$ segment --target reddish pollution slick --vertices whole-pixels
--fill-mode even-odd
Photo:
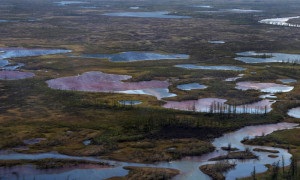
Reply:
[[[131,76],[125,75],[106,74],[99,71],[95,71],[91,72],[87,72],[77,76],[64,77],[50,80],[46,81],[49,87],[54,89],[67,90],[85,91],[96,92],[119,93],[134,94],[138,94],[151,95],[156,97],[159,99],[166,97],[171,97],[176,95],[169,92],[168,85],[169,87],[169,82],[165,81],[160,81],[156,80],[135,82],[124,82],[124,80],[128,80],[132,78]]]
[[[33,77],[36,74],[28,72],[11,71],[4,70],[5,71],[0,71],[0,80],[13,80],[24,79]]]

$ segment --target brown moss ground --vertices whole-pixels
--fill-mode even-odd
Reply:
[[[124,167],[124,169],[129,170],[129,174],[123,177],[115,177],[107,179],[108,180],[155,180],[166,180],[170,179],[175,176],[179,174],[180,172],[179,170],[166,168],[159,168],[141,167],[134,167],[128,166],[130,167]]]

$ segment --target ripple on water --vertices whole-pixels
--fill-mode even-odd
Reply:
[[[171,97],[176,95],[169,92],[168,88],[169,84],[167,81],[156,81],[158,80],[135,82],[122,82],[131,78],[131,76],[125,75],[106,74],[99,71],[94,72],[87,72],[81,75],[68,77],[64,77],[50,80],[47,81],[49,87],[56,89],[65,90],[87,91],[96,92],[118,93],[135,94],[143,94],[155,96],[159,99],[166,97]]]
[[[202,66],[190,64],[180,64],[182,65],[178,65],[174,66],[177,67],[189,69],[196,69],[211,70],[225,70],[240,71],[246,70],[246,68],[235,66]]]
[[[293,90],[294,88],[293,86],[289,86],[281,84],[271,83],[265,83],[247,82],[238,82],[236,88],[242,90],[250,90],[248,89],[260,90],[262,92],[273,93],[284,92],[288,92]]]
[[[188,59],[189,57],[189,55],[181,54],[165,54],[151,53],[133,52],[121,52],[123,53],[115,54],[98,54],[92,55],[70,56],[71,57],[75,57],[94,58],[109,59],[110,61],[117,62],[125,62],[138,61],[153,60],[157,60],[176,59]]]
[[[173,15],[169,15],[170,12],[166,11],[158,11],[154,12],[126,12],[110,13],[106,13],[102,15],[112,16],[129,17],[149,18],[172,18],[176,19],[185,18],[192,18],[189,16],[185,16]]]
[[[288,111],[288,115],[295,118],[300,118],[300,107],[295,107],[297,108],[293,108]]]

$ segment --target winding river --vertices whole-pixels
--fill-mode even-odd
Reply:
[[[117,176],[124,176],[129,172],[122,167],[126,166],[161,167],[178,169],[182,172],[173,179],[178,180],[210,180],[211,178],[204,174],[199,170],[199,166],[210,163],[215,163],[212,161],[208,161],[208,159],[227,153],[220,148],[231,143],[232,147],[236,147],[243,151],[248,146],[251,150],[259,146],[251,146],[245,145],[240,142],[244,137],[249,137],[250,139],[263,134],[269,134],[275,131],[295,128],[297,124],[283,122],[283,123],[263,125],[248,126],[233,132],[225,134],[218,138],[214,139],[213,144],[216,148],[215,152],[208,153],[201,156],[187,157],[177,161],[165,162],[161,162],[157,164],[144,164],[120,162],[98,159],[94,157],[77,157],[64,155],[53,152],[37,154],[24,154],[4,152],[0,152],[0,160],[17,159],[34,159],[55,158],[59,159],[61,158],[82,159],[96,161],[104,161],[116,166],[112,168],[100,169],[72,169],[40,170],[36,169],[31,165],[18,166],[10,168],[0,168],[0,178],[7,179],[40,179],[92,179],[104,179]],[[286,150],[278,148],[266,147],[260,147],[258,148],[277,150],[279,151],[278,158],[271,158],[267,156],[271,153],[263,152],[252,152],[259,156],[259,160],[248,160],[244,161],[232,160],[230,161],[235,161],[237,165],[236,168],[226,173],[226,178],[232,180],[238,177],[249,176],[254,166],[256,167],[256,172],[258,173],[266,171],[267,169],[264,165],[273,163],[281,160],[283,156],[285,161],[285,165],[289,165],[291,154]]]

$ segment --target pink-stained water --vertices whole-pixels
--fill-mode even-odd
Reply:
[[[292,90],[295,87],[281,84],[271,83],[265,83],[247,82],[238,82],[236,85],[238,86],[235,88],[242,90],[246,90],[250,89],[259,90],[263,92],[275,93],[278,92],[288,92]]]
[[[5,71],[0,71],[0,79],[3,80],[13,80],[24,79],[29,78],[34,76],[34,73],[27,72],[11,71],[3,70]]]
[[[234,107],[226,104],[224,103],[228,100],[225,99],[211,98],[206,98],[202,99],[195,100],[179,101],[166,101],[168,102],[161,107],[180,110],[188,111],[205,112],[211,112],[215,113],[222,112],[227,113],[231,112],[242,113],[254,113],[261,114],[272,111],[271,105],[276,102],[275,101],[267,100],[267,99],[257,102],[250,104],[241,105]]]
[[[123,82],[131,78],[131,76],[125,75],[106,74],[99,71],[95,71],[93,72],[87,72],[81,75],[68,77],[64,77],[50,80],[47,81],[49,87],[56,89],[65,90],[88,91],[95,92],[112,92],[134,94],[148,94],[161,98],[160,94],[162,93],[167,94],[163,97],[168,97],[168,93],[169,92],[159,92],[159,90],[166,89],[168,88],[169,84],[167,81],[156,81],[158,80],[135,82]],[[169,94],[170,97],[173,94]]]

